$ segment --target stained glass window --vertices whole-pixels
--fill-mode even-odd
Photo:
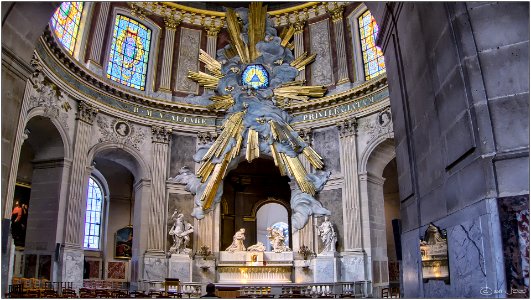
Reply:
[[[116,17],[107,71],[107,78],[133,88],[141,90],[145,90],[148,61],[150,49],[151,35],[151,30],[142,24],[128,17],[121,15],[117,15]]]
[[[101,225],[103,206],[103,195],[102,190],[98,183],[91,177],[89,181],[85,221],[84,246],[85,249],[91,249],[96,250],[100,248],[100,241]]]
[[[83,9],[83,2],[62,2],[61,4],[52,17],[51,22],[51,26],[54,33],[63,46],[67,49],[70,54],[72,54],[75,48]]]
[[[250,86],[255,89],[264,88],[269,85],[269,76],[267,70],[261,65],[248,65],[242,74],[242,84],[245,85]]]
[[[375,45],[375,43],[379,28],[375,20],[370,11],[367,11],[359,17],[359,25],[361,45],[364,67],[365,80],[369,80],[379,75],[385,73],[385,65],[383,53],[380,48]]]

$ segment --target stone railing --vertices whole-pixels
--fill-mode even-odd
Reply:
[[[249,284],[251,285],[242,284],[240,290],[240,296],[249,297],[271,296],[284,298],[289,297],[295,297],[300,296],[316,298],[323,297],[346,297],[367,298],[372,296],[372,285],[371,281],[359,281],[355,282],[318,283],[302,283],[280,284]]]

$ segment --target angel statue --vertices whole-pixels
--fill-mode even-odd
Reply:
[[[277,252],[278,253],[283,252],[290,251],[290,249],[285,243],[285,238],[283,233],[281,229],[269,227],[267,228],[268,234],[268,238],[272,246],[273,250],[273,252]]]
[[[292,186],[291,206],[292,210],[292,225],[297,231],[306,224],[310,215],[327,215],[331,214],[314,197],[322,188],[330,176],[330,172],[319,171],[308,173],[299,159],[299,155],[303,155],[317,171],[324,167],[322,159],[298,134],[290,125],[292,118],[284,108],[292,103],[305,102],[324,96],[327,89],[323,86],[305,86],[303,81],[294,80],[299,72],[304,70],[307,65],[315,60],[315,54],[309,56],[306,52],[295,58],[292,53],[290,41],[295,31],[293,24],[279,35],[267,13],[267,8],[259,2],[252,2],[249,8],[227,9],[226,18],[231,44],[217,51],[217,60],[200,49],[199,60],[204,63],[209,73],[189,71],[188,77],[203,86],[209,88],[203,95],[184,98],[188,103],[204,105],[208,104],[208,109],[225,112],[221,132],[215,141],[204,145],[198,149],[193,159],[201,165],[195,175],[186,169],[175,177],[176,181],[187,185],[187,189],[195,195],[193,216],[200,219],[220,201],[223,190],[223,178],[245,158],[248,162],[261,156],[271,157],[283,176],[287,176],[298,184]]]
[[[193,225],[184,222],[184,215],[175,210],[171,218],[175,220],[173,225],[168,233],[173,238],[173,244],[170,248],[169,252],[172,254],[187,254],[192,250],[188,246],[190,239],[189,235],[193,232]]]

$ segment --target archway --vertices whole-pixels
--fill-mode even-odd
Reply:
[[[240,163],[237,168],[233,170],[226,176],[224,184],[224,193],[222,199],[220,250],[223,251],[232,243],[232,238],[234,234],[239,228],[246,228],[246,235],[245,246],[255,245],[259,240],[257,238],[257,212],[264,204],[273,202],[282,206],[287,212],[287,224],[291,227],[290,199],[291,191],[288,183],[290,178],[281,176],[279,170],[270,159],[257,158],[251,164],[245,161]]]
[[[389,286],[389,281],[387,229],[386,208],[393,207],[386,204],[386,197],[385,193],[386,189],[394,190],[393,183],[387,183],[386,178],[383,173],[390,178],[396,177],[396,163],[390,164],[394,160],[395,154],[394,139],[382,136],[373,140],[369,145],[366,152],[362,155],[361,166],[362,176],[360,176],[360,186],[362,201],[362,208],[368,217],[368,228],[364,229],[365,233],[363,237],[365,248],[370,257],[369,262],[371,263],[367,266],[369,277],[373,284],[373,294],[377,297],[381,297],[381,290]],[[387,166],[390,170],[385,170]]]
[[[289,224],[288,210],[281,204],[273,202],[266,202],[257,210],[256,217],[256,222],[257,242],[262,242],[266,247],[266,251],[272,251],[272,246],[270,242],[267,237],[268,235],[268,228],[272,228],[281,229],[284,234],[285,240],[289,246],[289,244],[291,241],[289,234],[290,233],[288,222]]]
[[[67,152],[65,144],[59,130],[49,118],[38,116],[34,116],[27,122],[24,132],[27,137],[22,145],[17,173],[17,177],[13,202],[12,225],[12,234],[15,246],[14,261],[12,272],[12,277],[45,278],[53,281],[57,275],[56,271],[59,266],[57,262],[57,244],[61,243],[63,238],[63,228],[59,222],[50,222],[50,220],[62,220],[64,212],[62,208],[65,204],[66,184],[63,178],[69,174],[70,166],[70,160],[64,160]]]
[[[149,199],[150,193],[149,184],[145,184],[145,177],[149,177],[149,172],[145,163],[134,149],[125,148],[121,145],[107,144],[99,144],[89,152],[89,157],[93,157],[92,162],[93,170],[91,176],[105,184],[107,191],[102,216],[101,247],[97,249],[84,249],[85,257],[90,270],[89,279],[100,279],[122,281],[134,281],[138,275],[136,269],[132,268],[132,261],[137,261],[141,255],[146,249],[147,237],[142,235],[142,228],[147,228],[147,220],[143,220],[141,212],[148,202],[141,199]],[[128,236],[132,227],[132,237]],[[84,210],[88,210],[88,203]]]

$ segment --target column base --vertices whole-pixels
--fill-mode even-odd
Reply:
[[[169,260],[169,269],[168,267],[169,278],[178,278],[182,282],[192,282],[192,260],[188,254],[172,254]]]
[[[73,282],[73,289],[80,289],[83,285],[83,280],[84,258],[84,251],[79,247],[75,246],[64,245],[62,248],[61,262],[62,262],[61,272],[61,276],[60,281],[67,282]]]
[[[312,262],[312,267],[314,271],[314,283],[329,283],[336,282],[340,281],[340,277],[341,267],[339,256],[337,252],[326,252],[318,255]]]
[[[162,252],[147,252],[143,258],[143,266],[142,279],[149,281],[164,281],[168,274],[167,261],[165,254]]]
[[[366,275],[365,268],[367,256],[364,252],[358,251],[351,251],[342,253],[341,262],[341,281],[351,282],[358,281],[366,280],[370,280]]]

